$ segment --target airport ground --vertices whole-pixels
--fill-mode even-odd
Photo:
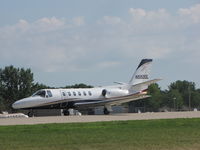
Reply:
[[[110,150],[170,150],[200,150],[200,118],[187,118],[187,117],[183,119],[167,119],[145,120],[116,121],[103,122],[77,123],[61,123],[29,125],[20,125],[4,126],[0,126],[0,149],[5,150],[28,150],[39,150],[37,149],[46,150],[57,150],[55,149],[64,150]],[[30,120],[33,118],[26,118]],[[0,122],[3,120],[1,118]],[[74,116],[75,118],[78,116]],[[59,117],[63,119],[63,117]]]
[[[107,115],[92,115],[72,116],[57,116],[41,117],[21,118],[0,118],[0,125],[18,125],[37,124],[58,123],[72,123],[87,122],[91,122],[110,121],[116,121],[135,120],[140,120],[159,119],[186,118],[200,118],[200,111],[191,111],[187,112],[167,112],[147,113],[122,113]]]

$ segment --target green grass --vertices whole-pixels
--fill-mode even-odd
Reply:
[[[183,150],[200,150],[200,119],[170,119],[168,120],[154,120],[132,121],[120,121],[108,122],[86,123],[57,124],[31,125],[5,126],[0,126],[0,150],[39,150],[37,149],[46,150],[114,150]]]

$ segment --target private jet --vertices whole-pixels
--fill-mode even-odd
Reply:
[[[42,89],[34,93],[32,96],[16,101],[12,106],[15,109],[23,109],[30,110],[27,115],[30,117],[34,115],[33,112],[34,109],[63,109],[63,115],[69,115],[69,109],[74,109],[78,110],[85,109],[93,109],[97,107],[104,107],[104,114],[109,114],[112,110],[112,105],[118,105],[129,102],[150,97],[147,93],[148,86],[160,80],[160,79],[149,80],[150,69],[152,63],[152,59],[142,59],[133,75],[128,83],[116,82],[115,81],[116,85],[100,87],[89,88],[67,89]]]

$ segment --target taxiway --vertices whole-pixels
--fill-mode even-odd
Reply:
[[[133,113],[123,113],[119,114],[103,115],[93,115],[73,116],[56,116],[42,117],[22,118],[1,118],[0,121],[0,125],[19,125],[38,124],[57,123],[71,123],[90,122],[109,121],[116,121],[135,120],[140,120],[159,119],[164,119],[183,118],[200,118],[200,111],[198,112],[169,112],[149,113],[139,113],[141,114]]]

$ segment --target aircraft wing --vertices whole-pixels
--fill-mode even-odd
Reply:
[[[136,100],[141,99],[147,98],[151,96],[149,95],[142,95],[138,93],[139,94],[134,94],[121,97],[117,97],[108,99],[101,100],[92,102],[79,102],[74,104],[74,106],[79,108],[81,107],[85,107],[83,108],[87,107],[87,108],[100,106],[111,105],[120,105],[120,104]]]

